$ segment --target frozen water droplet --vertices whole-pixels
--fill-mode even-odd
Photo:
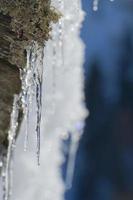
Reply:
[[[98,10],[99,2],[101,0],[93,0],[93,10],[96,11]],[[110,0],[112,2],[115,0]]]
[[[96,11],[98,10],[99,2],[99,0],[94,0],[93,3],[93,10]]]

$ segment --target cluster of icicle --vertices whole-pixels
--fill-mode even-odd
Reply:
[[[26,122],[25,132],[24,147],[24,151],[27,151],[28,140],[29,130],[30,111],[32,107],[33,97],[35,97],[36,111],[35,116],[36,114],[36,119],[35,123],[36,125],[35,129],[37,145],[36,151],[37,155],[37,162],[39,166],[40,164],[40,128],[41,122],[42,102],[42,91],[43,71],[43,54],[44,50],[41,46],[40,48],[36,43],[34,43],[29,47],[27,49],[27,64],[26,68],[22,69],[20,72],[20,76],[22,84],[22,91],[20,95],[22,108],[24,115],[24,119]]]
[[[85,107],[84,100],[84,79],[83,72],[84,46],[80,38],[80,29],[84,14],[81,5],[81,0],[53,0],[52,2],[53,6],[60,10],[63,16],[57,24],[53,24],[52,40],[48,41],[44,49],[38,47],[34,41],[32,46],[27,48],[27,64],[26,68],[20,71],[20,75],[22,83],[22,91],[19,96],[15,95],[14,100],[11,118],[11,122],[8,139],[9,143],[7,157],[3,156],[2,178],[3,186],[3,200],[35,200],[39,197],[39,200],[63,200],[65,189],[71,188],[74,169],[74,163],[79,141],[82,135],[84,126],[84,120],[88,113]],[[64,162],[63,145],[63,141],[68,139],[70,137],[70,146],[68,150],[69,157],[67,166],[66,179],[66,183],[63,181],[61,173],[61,166]],[[16,134],[18,127],[18,116],[20,105],[23,107],[24,118],[18,139],[16,145]],[[34,151],[36,151],[38,165],[37,166],[34,157]]]
[[[13,107],[12,108],[11,119],[10,126],[8,134],[8,150],[1,155],[2,182],[3,188],[3,200],[8,200],[11,198],[12,192],[13,169],[14,151],[14,150],[16,146],[16,140],[17,134],[19,127],[18,128],[19,112],[21,108],[23,110],[24,120],[26,122],[25,129],[24,150],[25,152],[27,149],[27,144],[28,140],[29,130],[30,111],[32,107],[32,102],[34,101],[36,105],[36,112],[35,114],[36,118],[35,125],[35,129],[34,131],[36,135],[36,149],[37,161],[38,165],[40,164],[39,160],[40,154],[40,129],[41,119],[42,97],[42,91],[43,69],[43,55],[44,49],[33,42],[31,46],[27,48],[27,64],[25,68],[21,70],[20,71],[20,75],[22,86],[22,90],[20,94],[18,95],[14,95]]]

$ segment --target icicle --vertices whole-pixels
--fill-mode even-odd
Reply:
[[[73,177],[74,173],[75,163],[76,155],[79,144],[79,142],[83,132],[84,124],[83,122],[79,122],[76,126],[76,128],[72,133],[71,131],[70,137],[71,135],[70,141],[71,139],[70,144],[69,155],[67,167],[66,178],[66,189],[70,189],[72,186]]]
[[[16,139],[16,133],[18,126],[18,120],[19,102],[19,97],[20,96],[16,95],[14,97],[13,107],[12,111],[11,118],[10,128],[8,134],[8,149],[6,158],[2,158],[4,159],[3,164],[2,179],[3,177],[3,192],[4,192],[3,196],[3,200],[9,200],[12,194],[12,179],[13,161],[14,151]]]
[[[69,153],[68,163],[67,167],[66,180],[66,189],[70,189],[72,186],[73,175],[74,171],[75,159],[78,146],[78,142],[76,136],[75,138],[75,133],[72,133],[71,136],[71,141]]]
[[[36,73],[34,75],[36,87],[36,98],[37,114],[37,121],[36,128],[37,144],[37,161],[39,166],[40,164],[40,127],[41,123],[42,111],[42,89],[43,73],[43,49],[40,49],[39,54],[41,55],[38,65],[39,63],[38,68],[36,65]]]
[[[21,76],[22,86],[21,99],[24,116],[24,118],[26,122],[25,141],[24,142],[24,148],[25,152],[27,149],[29,126],[29,122],[30,108],[33,100],[32,100],[35,93],[36,105],[36,126],[35,130],[37,139],[37,161],[39,166],[40,148],[40,126],[41,120],[42,100],[42,87],[43,67],[43,47],[38,47],[38,45],[34,43],[33,43],[31,47],[27,48],[27,65],[25,69],[21,70]]]
[[[53,55],[52,70],[52,100],[53,112],[54,114],[55,108],[55,100],[56,86],[56,74],[57,60],[57,56],[56,52],[57,48],[56,41],[56,33],[57,32],[53,31],[52,40],[53,38]]]
[[[31,62],[31,49],[27,49],[27,63],[26,68],[20,71],[20,76],[22,84],[21,100],[23,112],[25,121],[26,121],[25,140],[24,138],[24,151],[28,150],[27,149],[28,137],[29,121],[29,113],[30,105],[32,101],[32,97],[33,93],[32,88],[33,81],[31,79],[32,75]]]
[[[99,0],[94,0],[93,3],[93,10],[96,11],[98,10]]]

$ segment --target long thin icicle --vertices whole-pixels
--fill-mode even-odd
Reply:
[[[64,44],[63,46],[64,38],[64,29],[63,28],[64,24],[64,20],[62,16],[60,20],[59,18],[58,28],[59,34],[59,44],[61,52],[61,55],[62,63],[60,64],[64,65]],[[63,14],[64,10],[64,1],[60,0],[58,0],[60,12],[61,11]]]
[[[25,121],[26,121],[25,140],[24,138],[24,151],[28,150],[27,149],[28,137],[29,123],[29,119],[30,105],[32,101],[32,92],[33,94],[32,88],[31,90],[33,84],[32,81],[31,76],[32,78],[31,62],[31,49],[27,49],[27,64],[25,69],[24,67],[24,69],[20,71],[20,76],[22,84],[21,100],[23,112]]]
[[[13,161],[14,151],[16,140],[16,134],[18,126],[18,122],[19,104],[19,97],[20,96],[16,95],[14,97],[13,107],[11,116],[11,120],[10,127],[8,135],[8,147],[7,156],[4,163],[5,163],[3,167],[2,178],[3,176],[3,192],[4,192],[3,196],[3,200],[9,200],[12,194],[12,175]]]
[[[80,139],[83,133],[84,125],[84,123],[83,122],[79,122],[79,124],[78,122],[76,126],[74,131],[73,129],[73,132],[71,132],[70,137],[71,137],[70,139],[70,143],[69,154],[67,167],[66,176],[66,189],[70,189],[72,186],[74,171],[75,165],[76,155],[78,148]]]
[[[36,72],[34,78],[35,78],[36,88],[36,98],[37,114],[36,130],[37,142],[37,161],[39,166],[40,164],[40,128],[41,124],[42,110],[42,89],[43,73],[43,49],[40,49],[39,54],[41,56],[39,60],[38,66],[41,66],[39,67],[36,66]]]

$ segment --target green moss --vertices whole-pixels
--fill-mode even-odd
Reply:
[[[0,0],[0,12],[11,17],[11,27],[12,31],[16,34],[18,40],[14,41],[12,41],[10,47],[11,47],[10,60],[13,64],[16,64],[22,67],[23,66],[25,62],[24,55],[24,50],[32,41],[36,41],[40,45],[44,45],[44,42],[48,40],[50,38],[51,26],[51,22],[56,23],[61,15],[61,14],[57,12],[57,10],[50,5],[51,0]],[[18,59],[17,57],[16,55],[18,55]]]

